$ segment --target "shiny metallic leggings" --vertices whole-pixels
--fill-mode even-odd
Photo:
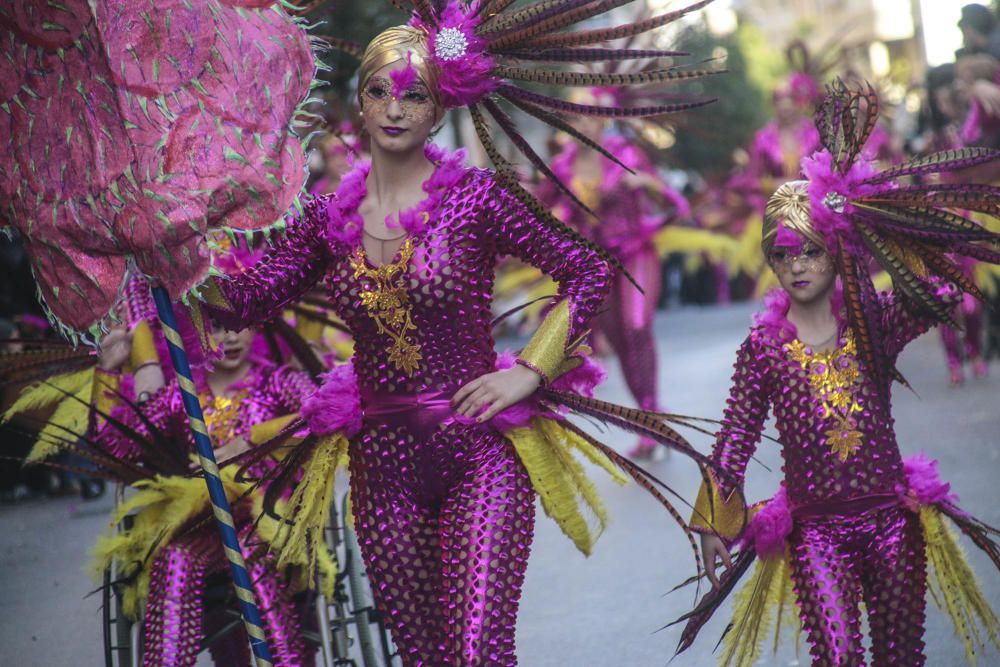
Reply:
[[[352,504],[356,528],[378,609],[383,613],[405,666],[430,666],[516,665],[515,638],[516,615],[534,527],[534,493],[526,472],[509,442],[487,427],[450,424],[421,426],[405,419],[391,419],[372,428],[352,450],[350,459]]]
[[[654,248],[650,247],[637,253],[625,262],[625,267],[642,287],[645,293],[641,293],[621,274],[616,275],[606,309],[597,319],[597,326],[608,341],[619,360],[624,378],[639,407],[648,410],[659,410],[657,386],[657,361],[653,322],[661,288],[662,272],[660,260]]]
[[[861,634],[860,602],[867,610],[871,638],[873,667],[892,666],[921,667],[925,662],[923,637],[925,615],[926,565],[922,529],[917,515],[901,507],[890,507],[853,516],[798,519],[790,537],[792,577],[804,628],[807,634],[814,667],[859,667],[866,664]]]
[[[150,588],[143,624],[143,667],[190,667],[195,664],[203,635],[215,630],[206,624],[204,604],[207,577],[218,572],[228,572],[220,541],[213,527],[206,527],[191,534],[180,537],[160,550],[152,565]],[[275,666],[304,667],[314,664],[314,659],[308,652],[302,639],[299,615],[292,599],[291,588],[274,570],[270,563],[271,557],[260,550],[255,554],[248,554],[247,563]],[[248,639],[241,627],[223,638],[209,648],[215,664],[225,667],[239,667],[251,664]]]

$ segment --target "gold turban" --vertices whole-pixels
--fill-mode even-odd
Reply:
[[[776,240],[779,220],[785,228],[797,233],[825,249],[826,245],[821,236],[812,225],[810,201],[808,195],[808,181],[797,180],[783,183],[769,199],[766,205],[762,230],[761,245],[766,256],[770,251]]]

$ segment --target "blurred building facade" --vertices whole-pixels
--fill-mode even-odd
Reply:
[[[847,49],[851,66],[864,76],[880,79],[891,75],[900,82],[922,78],[926,65],[922,24],[919,0],[731,0],[732,9],[740,21],[752,23],[767,36],[769,42],[775,45],[787,44],[793,38],[803,38],[811,49],[818,52],[835,45]]]

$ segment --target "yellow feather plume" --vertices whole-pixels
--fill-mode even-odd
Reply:
[[[116,562],[119,575],[132,580],[123,593],[123,611],[131,618],[137,618],[149,593],[150,567],[160,548],[167,544],[196,519],[209,517],[210,500],[205,482],[199,477],[159,477],[139,482],[135,485],[136,492],[116,508],[112,516],[108,533],[99,539],[93,551],[93,570],[98,578]],[[236,466],[226,466],[219,471],[228,498],[236,498],[247,492],[251,485],[235,481]],[[116,528],[126,516],[135,513],[130,530],[118,532]]]
[[[259,502],[254,513],[261,517],[257,529],[262,538],[269,543],[278,556],[277,564],[280,570],[289,567],[304,567],[309,573],[318,572],[325,586],[332,586],[336,572],[324,539],[324,531],[329,519],[336,470],[347,465],[349,441],[339,433],[324,439],[317,444],[310,460],[302,467],[303,476],[296,486],[290,499],[276,508],[278,514],[287,518],[280,522],[263,513],[263,507]],[[308,577],[311,586],[316,577]]]
[[[983,630],[992,644],[1000,650],[1000,623],[982,592],[974,572],[970,566],[953,530],[946,524],[940,511],[933,507],[923,507],[920,511],[920,519],[925,536],[927,561],[929,566],[928,585],[933,600],[950,618],[954,626],[956,635],[962,639],[969,664],[977,665],[976,651],[985,644],[981,635]]]
[[[584,439],[568,430],[557,420],[545,418],[533,418],[530,427],[512,429],[504,434],[513,444],[541,501],[544,511],[554,520],[582,553],[589,555],[597,538],[607,525],[607,512],[594,485],[589,479],[582,465],[573,455],[574,448],[583,454],[585,458],[606,471],[620,484],[625,484],[628,478],[602,453]],[[596,521],[597,528],[594,532],[581,508],[586,508]]]
[[[59,452],[59,442],[73,439],[74,434],[81,437],[85,432],[88,422],[94,374],[94,368],[57,375],[23,389],[15,401],[4,414],[0,421],[7,421],[17,416],[55,406],[55,409],[40,432],[31,451],[24,463],[37,463]]]
[[[719,664],[728,667],[752,667],[760,658],[766,636],[774,625],[773,644],[775,651],[779,645],[781,628],[785,626],[800,630],[787,553],[781,557],[772,557],[758,560],[753,576],[740,590],[735,597],[732,624],[724,640],[724,648]]]

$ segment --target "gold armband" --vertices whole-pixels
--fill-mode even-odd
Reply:
[[[551,310],[527,345],[518,356],[519,362],[541,375],[545,384],[549,383],[560,374],[560,370],[567,358],[570,321],[569,303],[565,299]]]
[[[135,370],[147,365],[160,363],[159,356],[155,344],[152,330],[149,324],[146,320],[140,320],[132,332],[132,345],[130,357],[130,367]]]
[[[727,541],[736,539],[744,530],[747,516],[745,508],[735,490],[729,494],[728,499],[723,499],[717,483],[711,473],[708,473],[708,482],[702,484],[697,498],[689,525],[694,530],[704,533],[716,533]]]

